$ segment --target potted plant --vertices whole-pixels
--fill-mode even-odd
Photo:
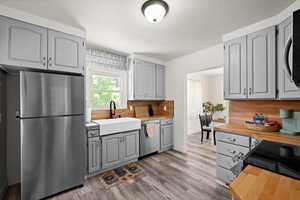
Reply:
[[[207,115],[211,115],[212,116],[217,112],[221,112],[225,110],[225,106],[224,108],[223,104],[217,104],[215,105],[213,104],[209,101],[206,102],[202,104],[203,108],[203,112]]]

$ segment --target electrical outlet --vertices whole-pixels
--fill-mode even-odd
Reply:
[[[166,113],[167,109],[167,105],[164,105],[163,109]]]
[[[133,106],[130,105],[129,108],[131,112],[133,110]]]

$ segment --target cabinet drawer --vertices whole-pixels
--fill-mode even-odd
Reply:
[[[217,153],[229,156],[230,157],[232,157],[239,154],[239,153],[243,153],[241,154],[245,155],[249,152],[249,148],[244,147],[236,145],[225,143],[218,141],[217,144]]]
[[[220,154],[217,154],[217,165],[229,170],[237,164],[237,163],[233,161],[232,157],[225,156]]]
[[[168,118],[170,119],[162,119],[160,122],[161,126],[162,125],[172,124],[173,122],[173,118]]]
[[[246,136],[244,136],[233,134],[221,132],[217,132],[216,135],[217,140],[220,141],[229,143],[243,146],[248,147],[250,146],[250,137]]]
[[[225,183],[225,184],[229,184],[233,181],[235,177],[233,173],[229,170],[223,169],[225,168],[217,167],[217,169],[216,173],[217,179],[218,179]]]
[[[89,130],[88,133],[88,137],[95,137],[99,136],[99,130]]]

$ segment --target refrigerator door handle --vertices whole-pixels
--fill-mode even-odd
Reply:
[[[19,119],[21,118],[20,111],[21,110],[16,110],[16,118]]]

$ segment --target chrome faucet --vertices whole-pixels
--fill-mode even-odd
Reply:
[[[110,103],[110,118],[112,119],[116,114],[116,105],[115,101],[111,100]]]

